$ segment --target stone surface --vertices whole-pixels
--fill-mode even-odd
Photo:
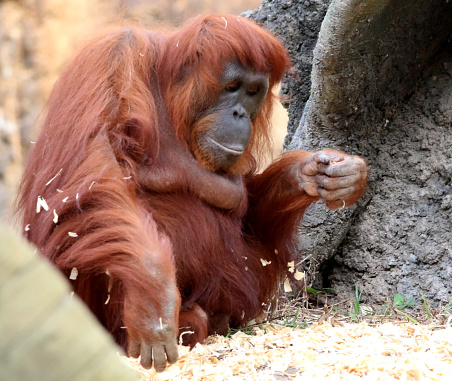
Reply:
[[[452,298],[452,284],[450,273],[452,269],[451,170],[452,147],[451,134],[451,99],[452,85],[449,67],[452,61],[448,50],[450,46],[452,4],[447,1],[397,0],[346,0],[294,2],[264,0],[262,7],[251,15],[284,40],[298,70],[305,70],[303,80],[288,79],[294,100],[290,113],[293,136],[287,139],[290,149],[317,150],[328,146],[366,157],[371,167],[371,179],[365,195],[357,207],[344,211],[329,212],[320,202],[309,209],[299,230],[300,261],[308,257],[319,275],[315,281],[316,286],[332,287],[342,293],[352,295],[355,281],[364,291],[363,300],[381,301],[397,292],[407,297],[420,297],[422,291],[431,301],[447,303]],[[323,11],[308,28],[312,33],[306,33],[306,24],[298,21],[308,20],[314,5]],[[304,108],[307,97],[306,88],[310,88],[309,100]],[[312,61],[311,78],[307,75]]]
[[[294,69],[283,85],[282,93],[291,101],[287,103],[290,120],[288,128],[289,134],[286,140],[287,145],[298,126],[305,104],[309,97],[311,85],[310,75],[312,68],[313,52],[317,39],[321,24],[331,0],[307,0],[303,1],[283,0],[268,1],[264,0],[259,9],[245,14],[272,32],[281,39],[291,56]]]
[[[373,167],[375,179],[372,199],[356,220],[329,265],[329,271],[324,274],[328,285],[340,291],[352,289],[347,279],[356,281],[366,290],[364,295],[367,300],[383,302],[388,295],[401,294],[406,298],[414,297],[421,301],[421,291],[433,302],[446,304],[452,300],[452,134],[452,51],[449,46],[449,52],[445,53],[425,75],[414,94],[399,106],[393,120],[387,123],[385,130],[373,135],[372,140],[380,149],[373,161]]]

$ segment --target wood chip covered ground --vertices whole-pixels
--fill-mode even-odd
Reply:
[[[222,337],[211,337],[205,345],[198,344],[191,352],[185,347],[180,347],[180,360],[168,368],[165,372],[158,374],[152,370],[148,371],[140,367],[136,359],[125,359],[146,380],[275,380],[452,380],[452,328],[448,325],[442,326],[420,325],[409,322],[397,321],[374,324],[370,322],[352,323],[347,322],[333,323],[326,321],[321,323],[315,323],[304,329],[292,328],[269,323],[252,328],[251,335],[240,331],[228,338]]]

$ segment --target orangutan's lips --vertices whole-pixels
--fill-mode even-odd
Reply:
[[[235,155],[242,155],[244,151],[243,146],[237,146],[233,147],[224,145],[220,143],[219,143],[211,138],[209,138],[210,143],[211,142],[222,150]]]

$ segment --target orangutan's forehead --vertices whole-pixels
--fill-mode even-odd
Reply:
[[[223,81],[227,83],[231,81],[247,78],[248,81],[253,82],[260,82],[268,87],[269,78],[269,74],[256,71],[252,69],[244,67],[243,65],[237,62],[233,62],[226,65],[224,71],[223,77]]]

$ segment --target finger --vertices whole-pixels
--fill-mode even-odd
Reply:
[[[316,178],[314,176],[302,175],[301,174],[300,179],[301,180],[299,184],[300,185],[300,189],[304,190],[308,195],[313,196],[319,196],[317,192],[317,190],[318,186],[316,182]]]
[[[130,357],[137,358],[140,356],[140,342],[134,339],[129,336],[128,352],[128,356]]]
[[[318,164],[318,171],[329,176],[333,177],[337,177],[350,175],[354,173],[358,173],[364,168],[360,164],[347,160],[345,160],[340,162],[327,165],[323,164]]]
[[[151,368],[153,363],[152,358],[153,353],[152,352],[152,346],[146,344],[142,344],[141,347],[141,359],[140,363],[144,368],[149,369]]]
[[[314,159],[317,163],[322,164],[328,164],[340,162],[344,160],[345,156],[341,152],[335,151],[331,151],[329,150],[325,151],[321,150],[323,151],[319,151],[315,154]]]
[[[347,187],[349,188],[344,188],[337,190],[327,190],[322,188],[318,188],[318,192],[320,196],[324,199],[328,201],[347,199],[350,195],[352,195],[354,191],[354,187]]]
[[[158,345],[153,347],[154,365],[154,369],[158,372],[162,372],[165,370],[167,363],[166,355],[165,353],[165,349],[162,345]]]
[[[324,175],[318,175],[315,177],[316,183],[318,187],[323,188],[327,190],[336,190],[344,188],[352,187],[357,181],[358,177],[355,173],[354,175],[339,177],[331,177]]]
[[[167,361],[171,364],[175,363],[178,360],[179,356],[176,342],[175,342],[165,346]]]
[[[301,166],[301,170],[300,172],[302,175],[313,176],[317,174],[318,172],[318,164],[315,158],[316,156],[317,155],[313,155],[305,164]]]
[[[326,165],[330,163],[330,157],[323,151],[318,151],[318,152],[314,154],[313,159],[316,163],[321,164],[326,164]]]

